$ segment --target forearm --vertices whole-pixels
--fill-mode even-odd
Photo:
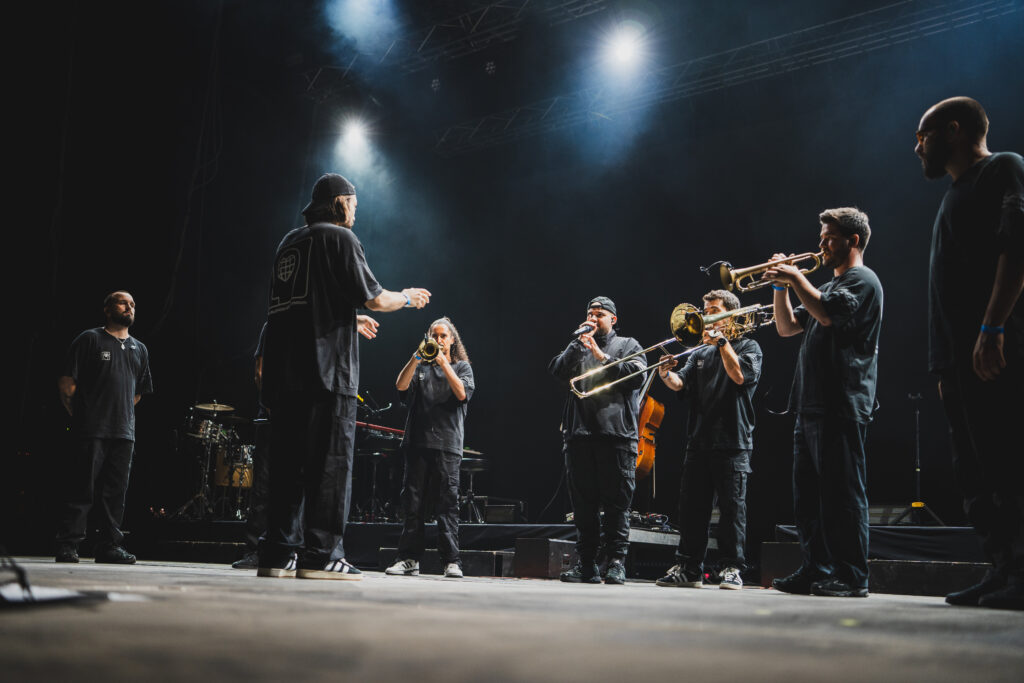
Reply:
[[[720,354],[723,362],[723,366],[731,380],[738,385],[742,385],[745,381],[742,369],[740,365],[739,358],[731,344],[728,343],[720,348]]]
[[[408,302],[406,295],[401,292],[397,292],[388,290],[384,290],[380,295],[364,303],[367,309],[379,312],[392,312],[400,309],[406,306]]]
[[[141,395],[135,395],[133,399],[133,405],[137,405],[137,404],[141,399]]]
[[[400,372],[396,380],[396,389],[399,391],[407,391],[410,385],[416,368],[420,362],[413,356],[407,363]]]
[[[827,313],[821,300],[821,292],[815,287],[810,282],[803,274],[799,274],[792,284],[793,289],[798,298],[810,315],[822,325],[828,327],[832,324],[829,314]]]
[[[460,401],[466,400],[466,390],[463,382],[457,375],[450,364],[444,363],[442,368],[449,385],[456,398]]]
[[[789,296],[788,288],[783,288],[774,290],[774,314],[775,324],[778,334],[782,337],[789,337],[801,333],[803,330],[795,316]]]
[[[999,256],[992,292],[982,321],[986,326],[1003,327],[1024,289],[1024,258],[1004,253]]]
[[[659,372],[659,376],[662,382],[670,389],[677,392],[682,390],[684,385],[682,379],[674,372],[669,371],[669,372],[663,375]]]
[[[549,372],[556,377],[565,381],[569,381],[574,375],[579,366],[579,359],[584,349],[580,343],[575,341],[570,343],[562,353],[553,358],[549,365]]]
[[[59,396],[62,404],[69,415],[73,415],[72,400],[77,388],[73,378],[65,376],[60,378],[58,381]]]

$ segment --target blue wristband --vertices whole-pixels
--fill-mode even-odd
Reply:
[[[406,302],[404,306],[405,307],[410,307],[412,306],[411,299],[407,293],[401,292],[402,294],[405,298]]]
[[[993,326],[982,324],[980,329],[982,333],[995,334],[1004,334],[1005,330],[1004,326]]]
[[[776,291],[784,291],[788,288],[784,286],[777,286],[773,284],[772,289]]]

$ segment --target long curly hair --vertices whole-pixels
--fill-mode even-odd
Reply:
[[[434,327],[441,324],[447,328],[452,338],[450,349],[451,362],[455,362],[462,361],[471,362],[458,330],[453,323],[448,317],[442,317],[432,322],[428,328],[428,336]]]

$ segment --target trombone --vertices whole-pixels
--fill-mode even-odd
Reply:
[[[670,317],[670,329],[673,336],[663,341],[614,361],[591,369],[570,380],[570,390],[579,398],[587,398],[634,377],[656,370],[670,361],[683,357],[700,348],[705,328],[710,325],[726,320],[730,321],[720,333],[728,339],[735,339],[760,327],[774,323],[774,305],[756,304],[717,314],[707,315],[701,314],[695,306],[683,302],[674,308]],[[678,342],[687,348],[680,353],[614,380],[585,390],[578,388],[577,383],[617,365],[623,364],[657,349],[661,349],[673,342]]]
[[[719,273],[724,289],[730,292],[734,291],[747,292],[769,286],[773,281],[762,279],[754,279],[754,276],[763,273],[773,266],[781,264],[788,264],[792,265],[801,261],[813,260],[813,266],[799,271],[806,275],[814,272],[821,267],[824,251],[816,253],[804,253],[773,261],[768,262],[745,268],[734,269],[730,263],[726,262],[721,263],[719,267]],[[744,280],[749,278],[749,282],[745,284]]]

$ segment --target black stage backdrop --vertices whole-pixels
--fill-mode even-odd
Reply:
[[[907,394],[920,392],[923,499],[948,522],[962,522],[950,466],[945,422],[925,360],[927,253],[932,220],[948,181],[926,182],[913,152],[915,127],[924,108],[948,95],[971,95],[988,108],[991,149],[1024,151],[1021,2],[945,4],[976,18],[875,43],[881,24],[836,47],[844,52],[695,94],[660,101],[458,155],[441,155],[434,146],[447,126],[611,81],[591,65],[604,31],[624,18],[647,27],[649,65],[666,66],[762,42],[766,61],[801,35],[890,2],[596,2],[594,14],[560,23],[539,11],[525,13],[504,42],[431,60],[418,70],[385,58],[388,37],[360,34],[353,3],[204,1],[140,3],[56,3],[25,22],[35,48],[17,68],[24,83],[18,132],[32,148],[10,203],[26,209],[14,259],[11,384],[15,398],[3,460],[3,517],[7,542],[48,541],[65,424],[54,388],[65,350],[79,330],[102,324],[101,301],[110,290],[128,288],[139,303],[134,334],[150,347],[156,392],[138,405],[138,441],[127,523],[188,497],[190,461],[175,448],[187,407],[216,398],[250,418],[256,409],[250,361],[265,312],[270,263],[279,238],[296,224],[314,179],[325,171],[343,172],[360,188],[357,231],[378,279],[389,289],[423,285],[434,293],[428,309],[380,315],[380,337],[362,345],[362,387],[382,403],[396,401],[393,379],[432,319],[446,314],[460,327],[479,385],[467,420],[467,446],[485,452],[491,469],[477,481],[477,492],[527,501],[530,521],[555,521],[570,508],[561,479],[559,421],[564,393],[546,373],[547,361],[567,343],[591,296],[610,295],[620,310],[620,331],[647,345],[668,337],[668,314],[678,302],[696,303],[714,284],[698,267],[725,259],[739,266],[763,262],[775,251],[815,251],[821,209],[854,204],[869,213],[874,233],[865,258],[886,286],[886,308],[880,354],[880,411],[868,434],[869,494],[873,505],[913,500],[913,405]],[[800,339],[781,340],[769,328],[756,334],[765,352],[750,493],[751,537],[763,539],[774,524],[790,521],[791,417],[783,412]],[[642,483],[636,507],[674,516],[685,431],[684,407],[658,385],[653,394],[669,405],[658,443],[656,495]],[[394,30],[410,35],[485,3],[384,3]],[[370,125],[367,147],[343,142],[343,125],[355,115]],[[405,414],[396,407],[373,421],[401,427]],[[892,5],[901,13],[942,4],[909,2]],[[764,290],[742,301],[771,301]]]

